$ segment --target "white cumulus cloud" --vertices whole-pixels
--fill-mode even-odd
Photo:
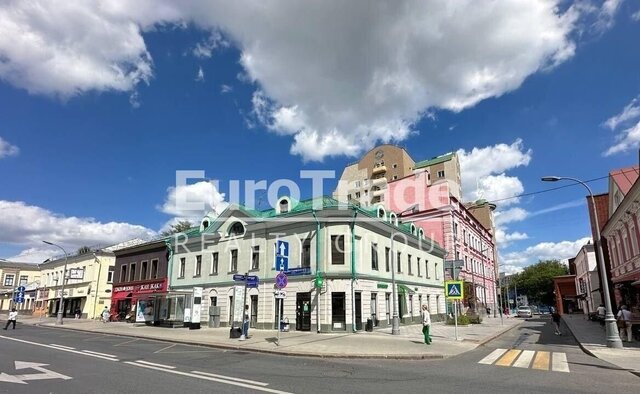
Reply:
[[[92,218],[84,218],[57,214],[41,207],[29,205],[24,202],[0,200],[0,243],[6,243],[26,247],[21,253],[11,260],[35,262],[42,262],[41,256],[49,257],[60,254],[59,250],[52,249],[41,241],[45,240],[60,244],[70,253],[74,252],[81,246],[109,246],[127,240],[135,238],[148,238],[154,236],[155,232],[143,226],[120,222],[110,222],[104,223]]]
[[[167,188],[167,195],[163,204],[157,208],[165,213],[174,217],[164,225],[163,230],[180,220],[188,220],[194,225],[199,224],[201,219],[206,215],[211,212],[218,214],[226,208],[228,203],[224,201],[224,194],[220,193],[213,182],[201,181],[196,183],[171,187]]]
[[[509,209],[496,211],[494,216],[495,220],[496,226],[501,226],[512,222],[516,222],[521,221],[527,218],[529,214],[525,209],[518,207],[514,207]]]
[[[502,143],[482,148],[474,148],[469,152],[462,149],[457,151],[460,162],[462,182],[463,198],[468,201],[483,198],[490,201],[506,199],[497,203],[501,208],[518,202],[518,198],[509,198],[521,194],[524,190],[522,183],[517,177],[507,176],[506,171],[522,166],[526,166],[530,163],[533,153],[531,149],[525,149],[521,139],[518,139],[510,145]]]
[[[240,63],[247,77],[271,102],[262,119],[269,129],[293,137],[291,152],[309,160],[319,160],[332,155],[356,155],[380,142],[401,141],[413,133],[415,124],[424,116],[438,109],[460,111],[490,97],[496,97],[518,88],[528,76],[572,58],[576,47],[572,35],[583,12],[578,6],[563,7],[562,0],[470,2],[454,2],[447,0],[351,1],[328,0],[308,2],[274,0],[269,2],[188,0],[177,2],[167,0],[113,1],[69,1],[61,2],[8,0],[0,6],[0,78],[29,92],[68,97],[88,91],[135,91],[137,83],[148,82],[153,75],[151,58],[142,33],[171,25],[183,26],[190,23],[211,33],[210,37],[194,46],[193,54],[206,59],[220,46],[233,45],[240,50]]]
[[[622,111],[606,120],[603,125],[613,131],[619,131],[615,137],[615,143],[604,152],[604,156],[609,156],[618,153],[622,153],[640,147],[640,102],[637,96],[629,104],[624,107]]]
[[[536,263],[540,260],[556,259],[561,260],[574,257],[583,245],[587,244],[591,239],[590,237],[585,237],[574,241],[548,242],[543,242],[529,247],[521,251],[507,253],[503,255],[501,261],[506,265],[512,266],[521,269],[529,265]]]
[[[0,138],[0,159],[7,157],[13,156],[17,156],[18,155],[20,150],[17,146],[11,144],[5,140],[1,137]]]

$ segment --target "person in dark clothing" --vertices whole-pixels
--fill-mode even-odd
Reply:
[[[560,327],[560,319],[561,321],[560,315],[556,309],[554,307],[554,309],[552,313],[552,320],[554,324],[555,328],[555,335],[562,335]]]

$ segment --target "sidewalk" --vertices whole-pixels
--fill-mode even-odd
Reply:
[[[606,334],[604,328],[597,322],[590,321],[582,315],[563,315],[564,322],[585,352],[597,358],[627,370],[639,376],[640,376],[640,343],[636,341],[630,343],[623,342],[624,349],[614,349],[606,347]]]
[[[430,346],[424,344],[420,325],[402,326],[399,335],[390,335],[390,329],[383,329],[372,332],[318,334],[314,333],[293,331],[280,333],[280,345],[276,344],[277,330],[249,330],[250,338],[245,341],[229,338],[229,328],[209,328],[203,327],[199,330],[191,330],[184,328],[165,328],[120,322],[116,323],[103,323],[96,321],[65,319],[62,328],[98,333],[213,347],[238,351],[252,351],[277,354],[301,356],[349,358],[429,359],[440,359],[454,356],[469,351],[520,324],[522,319],[504,319],[504,325],[500,325],[500,319],[487,319],[480,325],[472,325],[458,328],[458,340],[454,340],[454,327],[438,323],[432,324],[433,342]],[[58,328],[53,318],[22,318],[18,323]]]

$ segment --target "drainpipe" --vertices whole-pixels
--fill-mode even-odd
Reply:
[[[314,211],[313,209],[312,214],[316,222],[316,277],[319,277],[321,274],[321,267],[320,263],[321,251],[320,247],[321,243],[320,241],[321,233],[321,225],[316,215],[315,209]],[[317,333],[321,333],[320,316],[320,288],[316,288],[316,295],[317,300],[316,305],[316,313]]]
[[[354,284],[356,278],[355,253],[355,230],[354,228],[357,215],[358,214],[357,209],[354,208],[354,214],[352,220],[350,224],[351,236],[351,278],[352,314],[352,331],[356,333],[355,310],[355,291]]]

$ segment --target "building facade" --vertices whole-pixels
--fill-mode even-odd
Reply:
[[[493,218],[494,205],[482,200],[471,204],[463,204],[452,194],[449,181],[431,183],[428,171],[421,171],[409,176],[389,183],[385,205],[392,215],[402,214],[403,220],[411,222],[427,236],[443,246],[446,251],[446,260],[457,261],[461,268],[458,277],[466,283],[468,297],[464,304],[473,310],[482,312],[488,308],[497,309],[496,281],[498,277],[496,264],[495,229]],[[476,215],[480,216],[486,224],[477,219]],[[448,278],[452,274],[447,272]]]
[[[589,243],[582,247],[573,260],[575,268],[575,282],[577,298],[577,308],[585,314],[594,313],[602,301],[599,292],[599,285],[595,252],[593,244]]]
[[[63,277],[65,279],[63,316],[68,317],[73,316],[78,308],[81,312],[81,317],[92,319],[98,317],[104,307],[110,305],[113,270],[115,259],[113,252],[98,250],[94,252],[68,256],[66,260],[66,274],[65,269],[65,256],[58,257],[53,260],[40,264],[40,270],[41,281],[38,299],[42,304],[45,314],[52,316],[57,315],[60,305],[60,295]]]
[[[21,313],[32,313],[36,306],[37,288],[40,282],[40,272],[38,266],[34,264],[5,261],[0,261],[0,311],[8,311],[14,307]],[[14,303],[15,295],[19,286],[25,286],[25,294],[23,303]]]
[[[610,273],[616,305],[626,304],[635,317],[640,317],[640,184],[638,180],[638,167],[632,167],[612,172],[610,177],[609,194],[609,217],[602,231],[602,237],[606,239],[610,261]]]
[[[165,302],[168,284],[168,260],[170,251],[164,239],[159,239],[114,251],[115,257],[114,276],[111,303],[111,314],[120,318],[124,318],[132,312],[137,316],[139,301],[144,301],[145,309],[152,305],[161,305]],[[160,313],[171,308],[153,308],[153,314],[144,316],[144,310],[140,311],[143,315],[140,320],[149,321],[155,324],[165,324],[169,317],[164,313]]]
[[[297,202],[283,196],[273,210],[258,212],[232,205],[215,219],[206,218],[197,232],[176,235],[172,243],[174,249],[170,264],[170,296],[183,297],[194,294],[194,288],[202,292],[201,322],[205,324],[213,317],[208,312],[219,310],[220,326],[236,326],[240,323],[243,303],[249,306],[250,324],[254,328],[273,329],[278,327],[280,311],[293,330],[325,332],[349,332],[362,330],[370,319],[372,326],[389,326],[393,314],[392,268],[395,276],[398,315],[403,323],[419,322],[421,304],[428,304],[435,319],[444,317],[443,270],[444,250],[436,243],[420,234],[414,226],[402,223],[378,209],[368,209],[352,204],[342,204],[330,197]],[[290,272],[284,300],[275,299],[276,250],[279,240],[288,244],[288,267],[297,273]],[[236,274],[256,275],[260,284],[244,293],[244,284],[233,279]]]

